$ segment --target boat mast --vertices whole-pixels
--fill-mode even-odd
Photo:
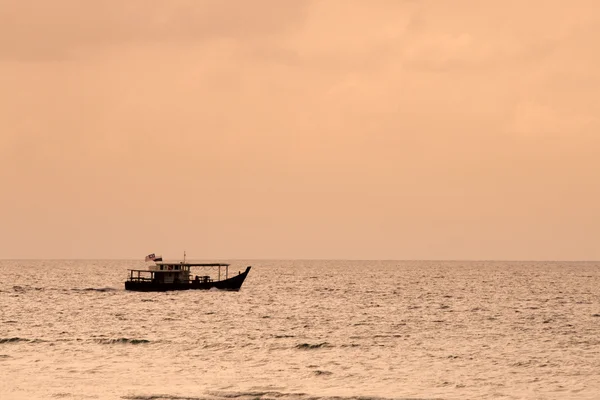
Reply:
[[[185,264],[186,257],[186,253],[184,249],[184,257],[183,261]]]

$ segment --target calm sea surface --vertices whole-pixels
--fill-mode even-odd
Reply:
[[[0,399],[235,399],[319,400],[324,399],[600,399],[600,263],[528,262],[293,261],[231,261],[234,273],[248,265],[254,265],[240,292],[196,291],[161,293],[125,292],[122,285],[129,268],[146,267],[142,261],[0,261]]]

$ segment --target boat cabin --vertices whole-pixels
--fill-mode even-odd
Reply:
[[[189,263],[181,262],[177,263],[167,262],[156,262],[155,265],[151,265],[147,270],[130,269],[130,275],[128,281],[135,282],[149,282],[159,284],[175,284],[206,283],[216,281],[221,281],[222,275],[222,266],[224,269],[224,279],[228,279],[228,270],[229,264],[215,263]],[[198,275],[192,272],[191,267],[197,267],[202,269],[202,274]],[[215,276],[211,276],[206,269],[212,269]],[[218,271],[213,271],[216,267]]]

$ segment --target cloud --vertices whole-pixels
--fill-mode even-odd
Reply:
[[[579,135],[585,135],[596,134],[597,130],[600,126],[600,121],[595,115],[591,115],[584,112],[571,112],[562,108],[557,108],[545,103],[540,103],[529,101],[524,101],[517,104],[508,131],[513,132],[520,135],[532,137],[562,137],[567,138]]]
[[[24,60],[53,60],[71,58],[78,51],[131,42],[192,42],[218,38],[232,38],[236,40],[246,40],[285,33],[301,26],[304,20],[309,1],[284,2],[275,0],[260,0],[249,2],[206,0],[177,0],[161,2],[138,0],[123,1],[107,0],[92,2],[72,0],[39,1],[25,0],[7,0],[0,3],[0,58]]]
[[[448,3],[425,1],[419,2],[415,9],[408,37],[401,52],[406,67],[418,70],[436,72],[450,71],[471,73],[475,72],[510,68],[516,65],[525,65],[542,61],[567,42],[575,35],[580,35],[585,27],[596,26],[600,20],[594,11],[596,6],[596,2],[585,0],[578,1],[571,7],[565,7],[564,2],[556,1],[545,2],[543,7],[533,4],[511,1],[498,3],[465,1]]]

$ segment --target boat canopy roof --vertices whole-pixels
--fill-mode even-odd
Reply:
[[[176,262],[157,262],[154,264],[159,265],[174,266],[176,265],[181,266],[181,265],[193,267],[195,266],[200,267],[225,267],[230,265],[231,264],[219,263],[198,263]]]
[[[147,273],[171,273],[175,272],[178,273],[187,271],[188,272],[190,271],[190,267],[220,267],[227,267],[231,264],[221,263],[198,263],[176,262],[155,262],[155,265],[150,266],[148,269],[128,269],[128,271],[142,272]]]

